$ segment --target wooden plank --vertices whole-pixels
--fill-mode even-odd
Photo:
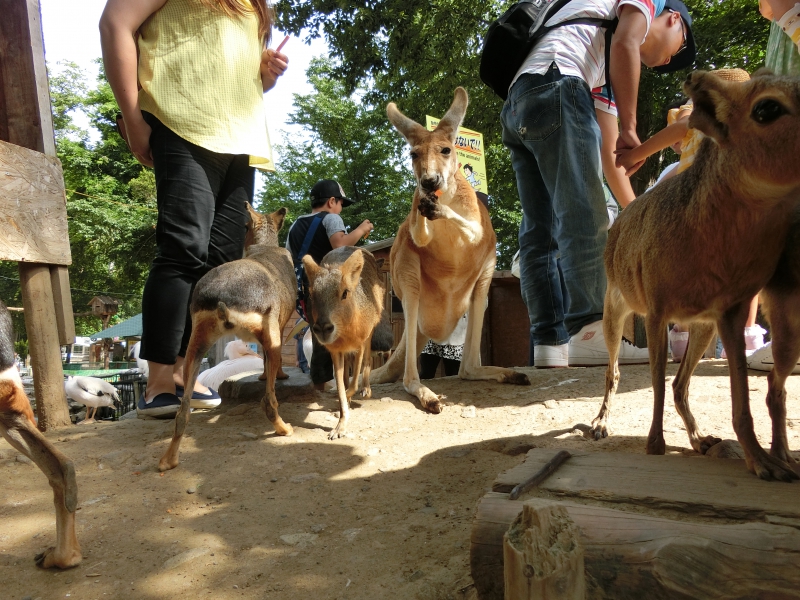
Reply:
[[[558,505],[565,508],[580,532],[580,541],[585,550],[585,568],[588,584],[587,599],[614,598],[619,600],[647,598],[655,600],[725,598],[800,598],[800,529],[764,523],[728,524],[694,520],[676,520],[601,506],[561,501]],[[523,501],[508,501],[508,495],[491,491],[480,501],[473,526],[470,556],[473,580],[480,600],[500,600],[504,596],[503,573],[503,535],[522,510]]]
[[[560,496],[630,503],[655,508],[665,508],[698,515],[754,520],[765,520],[771,516],[792,519],[800,523],[800,503],[796,486],[760,480],[747,470],[743,460],[715,459],[704,457],[664,456],[597,452],[597,453],[576,454],[555,473],[541,484],[538,488]],[[492,488],[496,492],[507,492],[543,467],[556,453],[556,449],[532,449],[524,462],[496,478]]]
[[[7,260],[69,265],[71,260],[67,223],[66,203],[61,165],[58,159],[24,148],[0,141],[0,260]]]
[[[60,344],[65,345],[73,344],[76,336],[75,330],[73,309],[69,284],[69,275],[66,267],[54,265],[50,267],[51,280],[54,299],[55,314]]]
[[[39,430],[46,431],[71,424],[65,392],[59,339],[57,330],[50,272],[49,266],[30,263],[19,263],[20,283],[23,297],[25,322],[27,331],[34,375],[34,386]]]

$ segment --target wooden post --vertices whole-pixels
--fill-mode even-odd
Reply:
[[[584,574],[584,552],[577,529],[565,508],[551,501],[534,499],[524,503],[520,514],[504,536],[504,568],[505,600],[584,600],[586,595],[586,584]]]
[[[0,140],[54,157],[56,153],[48,84],[44,55],[39,0],[0,0],[0,136]],[[63,374],[60,356],[60,344],[73,341],[74,329],[66,268],[70,262],[68,242],[63,234],[66,250],[61,260],[50,264],[35,256],[18,258],[21,285],[27,330],[34,370],[34,383],[40,429],[44,430],[70,424],[63,384]],[[49,220],[41,230],[56,229],[61,225],[66,232],[65,203],[62,178],[58,182],[62,198],[58,213],[42,211],[39,218]],[[47,250],[48,244],[43,241],[39,249]],[[61,312],[61,317],[56,316],[57,305]],[[58,293],[53,294],[55,280]]]

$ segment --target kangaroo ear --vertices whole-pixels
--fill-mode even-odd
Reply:
[[[342,280],[348,289],[353,289],[357,287],[364,264],[364,259],[363,250],[356,250],[343,264],[341,268],[342,276]]]
[[[454,99],[449,109],[435,129],[444,133],[449,136],[452,143],[455,140],[458,129],[466,113],[468,102],[468,95],[466,91],[463,87],[457,87],[454,94]]]
[[[270,216],[275,226],[275,232],[280,231],[284,223],[285,218],[288,212],[286,207],[282,207],[275,212],[270,214]]]
[[[396,104],[392,102],[387,105],[387,115],[390,121],[407,142],[414,145],[421,135],[428,133],[426,129],[411,119],[406,116],[397,108]]]
[[[720,143],[724,143],[728,136],[728,128],[726,120],[730,112],[730,101],[724,91],[728,84],[719,78],[703,71],[698,71],[689,75],[684,85],[684,90],[691,96],[693,103],[693,110],[689,120],[689,126],[698,130]]]
[[[308,278],[309,282],[312,286],[321,269],[310,255],[306,254],[302,260],[305,272]]]

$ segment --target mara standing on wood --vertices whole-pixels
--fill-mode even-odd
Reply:
[[[141,357],[149,362],[148,386],[137,406],[140,414],[155,416],[175,415],[180,404],[175,387],[184,384],[182,368],[191,331],[189,306],[192,290],[197,281],[213,267],[241,258],[248,215],[245,206],[253,201],[254,167],[273,170],[262,96],[287,68],[287,56],[265,47],[270,38],[272,15],[266,0],[108,0],[100,24],[103,58],[108,79],[122,113],[127,142],[141,164],[154,167],[159,211],[156,235],[158,250],[144,289]],[[193,399],[203,407],[219,402],[218,395],[199,385],[194,389]]]
[[[441,398],[420,383],[417,362],[419,353],[429,339],[440,342],[448,338],[462,315],[469,313],[465,345],[459,375],[462,379],[487,380],[530,385],[527,375],[506,368],[480,366],[480,342],[487,297],[496,261],[496,239],[487,209],[477,198],[475,192],[458,167],[454,142],[467,108],[468,99],[466,91],[460,87],[455,90],[454,101],[434,131],[430,132],[401,113],[393,102],[386,106],[389,120],[411,146],[412,167],[417,182],[410,213],[399,229],[390,254],[390,266],[393,289],[403,305],[405,328],[396,352],[385,365],[372,373],[371,383],[391,382],[403,376],[404,389],[419,399],[423,408],[436,414],[442,411]]]

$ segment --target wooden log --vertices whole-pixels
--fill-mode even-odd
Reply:
[[[61,345],[69,345],[75,343],[75,330],[73,309],[69,284],[69,277],[67,268],[59,265],[51,265],[50,269],[51,281],[54,298],[55,313],[59,340]]]
[[[565,508],[551,501],[535,499],[523,503],[522,510],[504,536],[504,568],[505,600],[584,600],[586,592],[584,573],[584,552],[577,529]]]
[[[584,553],[587,599],[647,600],[706,600],[712,598],[800,599],[800,532],[798,528],[764,523],[725,524],[680,520],[560,501],[578,528]],[[508,494],[490,492],[480,501],[472,534],[471,560],[473,581],[480,600],[499,600],[504,597],[503,536],[522,510],[523,502],[507,500]]]
[[[46,431],[71,424],[65,392],[58,331],[56,320],[50,270],[49,266],[32,263],[18,263],[19,269],[26,327],[34,372],[34,386],[39,430]]]

